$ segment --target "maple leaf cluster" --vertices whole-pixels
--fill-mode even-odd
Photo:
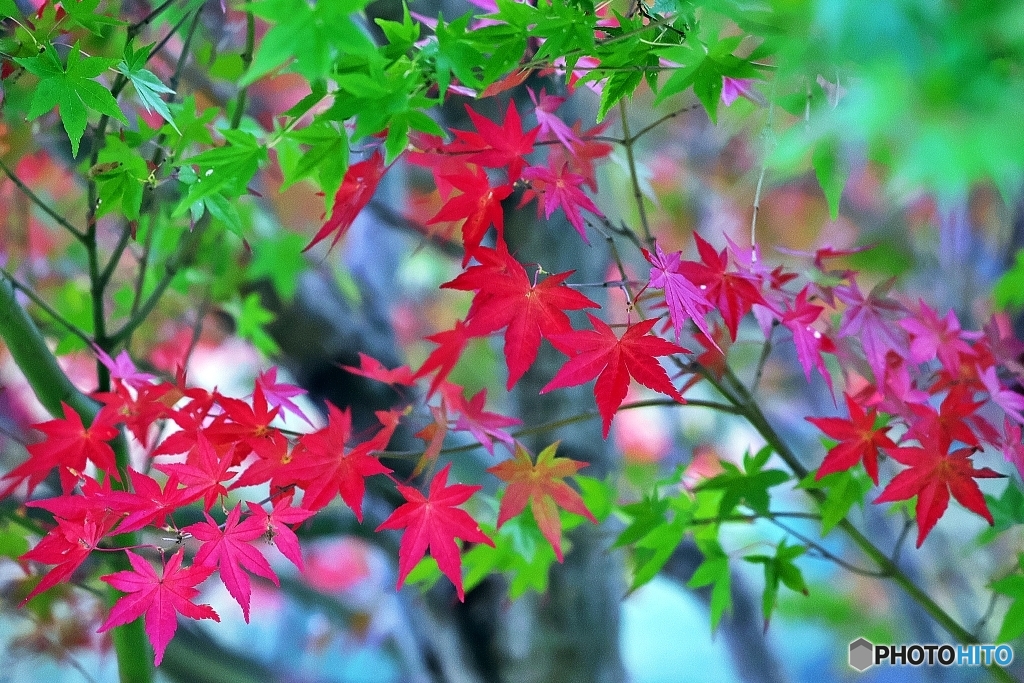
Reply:
[[[460,600],[464,598],[458,540],[494,545],[470,514],[459,507],[482,487],[448,483],[450,463],[430,478],[425,495],[411,483],[398,482],[380,458],[405,411],[379,411],[380,428],[369,437],[354,438],[349,411],[328,404],[325,426],[300,435],[281,431],[279,418],[284,410],[313,425],[294,399],[305,392],[277,380],[276,368],[259,375],[250,398],[244,400],[188,385],[182,372],[170,383],[138,371],[126,353],[115,360],[98,351],[112,378],[113,391],[93,393],[102,406],[88,426],[74,410],[64,404],[64,417],[34,425],[46,438],[29,447],[31,457],[0,479],[4,497],[19,490],[31,496],[56,469],[61,494],[27,501],[26,505],[50,512],[54,526],[20,559],[53,566],[41,576],[24,601],[68,579],[96,550],[117,551],[118,535],[140,531],[163,541],[124,549],[131,568],[100,578],[126,594],[115,603],[100,632],[143,617],[158,665],[176,628],[177,616],[220,620],[210,605],[196,604],[199,584],[216,574],[249,621],[252,576],[280,583],[264,551],[271,543],[301,571],[304,560],[294,528],[339,498],[360,522],[368,477],[387,477],[407,501],[377,527],[377,531],[404,530],[400,544],[398,586],[428,551],[454,585]],[[416,475],[436,459],[447,431],[468,431],[493,454],[495,440],[506,444],[519,460],[525,452],[504,429],[519,421],[485,410],[485,391],[467,399],[461,388],[443,381],[438,392],[441,402],[430,410],[436,431]],[[594,520],[578,495],[562,481],[585,464],[560,458],[542,472],[534,487],[547,482],[555,497],[534,508],[538,524],[561,558],[560,523],[552,502]],[[113,443],[124,427],[148,450],[153,475],[117,465]],[[349,370],[379,381],[408,386],[416,381],[408,367],[390,369],[362,354],[360,366]],[[201,506],[205,520],[179,528],[173,515],[188,506]],[[511,481],[509,502],[518,498],[514,469],[495,470],[497,477]],[[237,498],[254,487],[271,494],[258,501]],[[161,423],[173,424],[175,430],[157,443],[152,443]],[[522,505],[509,514],[509,503],[502,502],[500,523],[524,511]],[[144,548],[154,549],[164,568],[158,572]],[[174,552],[167,556],[167,533],[174,534]],[[227,514],[221,523],[210,514],[218,507]],[[223,508],[228,499],[237,500],[230,510]]]

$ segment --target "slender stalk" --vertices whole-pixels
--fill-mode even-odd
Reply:
[[[5,279],[0,279],[0,337],[25,376],[38,400],[53,417],[63,417],[63,403],[75,410],[86,424],[91,424],[98,411],[99,405],[76,388],[59,366],[40,331],[24,309],[17,303],[13,286]],[[121,683],[151,683],[150,647],[144,629],[143,619],[113,629],[113,639],[118,658]],[[126,482],[127,450],[126,442],[122,435],[112,444],[122,482],[113,481],[114,487],[123,488]],[[121,552],[104,555],[113,570],[130,569],[126,555]],[[137,533],[119,535],[115,540],[121,547],[138,545]],[[116,600],[120,594],[112,588],[107,592],[109,602]]]
[[[619,101],[620,114],[624,137],[623,144],[626,154],[633,194],[637,204],[638,213],[646,244],[649,249],[654,249],[654,240],[647,215],[642,192],[639,182],[635,157],[633,148],[635,141],[630,132],[625,99]]]
[[[91,345],[93,342],[92,338],[83,330],[69,321],[51,306],[31,287],[16,278],[4,269],[0,268],[0,275],[7,279],[14,288],[21,291],[31,300],[45,312],[68,331],[82,339],[87,345]]]
[[[243,74],[247,72],[253,60],[253,56],[255,43],[255,19],[253,13],[250,11],[246,13],[246,39],[245,48],[241,55],[243,66]],[[230,124],[230,129],[236,129],[239,127],[246,105],[248,85],[241,87],[238,92]]]
[[[0,162],[0,168],[4,173],[16,186],[19,190],[47,215],[55,221],[60,226],[69,232],[77,239],[82,242],[85,238],[85,235],[34,193],[1,159]]]
[[[875,563],[881,575],[895,583],[937,623],[959,642],[965,644],[977,644],[978,638],[960,624],[913,581],[889,556],[876,546],[852,522],[844,518],[837,525],[854,543],[857,547]],[[748,421],[783,460],[793,473],[801,480],[807,476],[809,471],[773,428],[756,402],[746,389],[729,369],[726,376],[740,395],[736,406]],[[1000,681],[1016,681],[1011,674],[999,666],[989,665],[987,669],[993,678]],[[808,489],[807,493],[819,503],[823,502],[826,494],[821,489]]]

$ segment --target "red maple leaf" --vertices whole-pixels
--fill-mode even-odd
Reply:
[[[336,494],[340,494],[343,500],[354,512],[358,521],[362,521],[361,505],[365,491],[365,478],[377,474],[390,474],[391,470],[370,454],[374,450],[379,450],[385,447],[397,424],[393,422],[372,439],[362,443],[346,452],[345,446],[351,434],[351,414],[348,408],[342,410],[328,402],[328,425],[323,429],[300,438],[301,449],[296,449],[289,470],[305,492],[302,503],[303,508],[316,511],[327,505]]]
[[[67,404],[62,402],[65,419],[56,419],[32,425],[46,435],[46,440],[27,446],[30,457],[3,477],[8,483],[0,492],[0,498],[6,497],[23,482],[27,481],[29,494],[44,480],[55,467],[59,468],[61,484],[64,491],[69,491],[74,487],[89,461],[120,482],[113,450],[108,442],[117,436],[118,430],[107,421],[97,418],[89,428],[85,427],[78,413]]]
[[[510,100],[504,122],[499,125],[476,112],[467,104],[466,109],[478,133],[456,130],[452,131],[463,148],[480,150],[468,157],[468,162],[492,168],[506,168],[509,184],[518,180],[525,163],[524,157],[533,152],[534,141],[540,129],[539,125],[524,134],[520,117],[516,108],[514,100]]]
[[[600,307],[595,302],[563,283],[574,271],[551,275],[539,283],[532,283],[524,268],[504,249],[497,250],[483,249],[487,265],[475,266],[441,288],[477,290],[468,319],[469,336],[485,335],[506,327],[504,353],[509,371],[507,388],[511,389],[536,359],[542,336],[550,339],[551,335],[572,332],[572,326],[564,311]],[[501,266],[493,265],[492,255],[501,260]],[[476,277],[467,277],[473,269],[479,271]]]
[[[401,587],[405,579],[428,550],[440,569],[455,586],[460,601],[465,601],[461,572],[461,557],[456,538],[471,542],[484,543],[493,547],[493,541],[480,530],[476,521],[467,513],[456,506],[466,502],[481,486],[458,484],[446,485],[450,467],[448,463],[431,481],[428,497],[413,487],[396,485],[407,502],[395,510],[375,531],[404,529],[399,548],[399,572],[397,587]]]
[[[361,362],[359,367],[344,365],[338,366],[351,373],[387,384],[410,386],[415,382],[411,371],[408,366],[403,365],[393,369],[388,368],[378,360],[361,352],[357,352]]]
[[[682,328],[687,320],[692,320],[698,328],[709,340],[715,341],[704,317],[707,312],[713,310],[714,306],[709,302],[705,293],[684,274],[680,272],[681,252],[665,255],[660,245],[656,245],[656,253],[652,254],[644,248],[643,253],[645,257],[653,266],[650,271],[650,287],[663,289],[678,343]]]
[[[563,480],[575,474],[588,464],[566,458],[555,458],[558,441],[539,452],[535,463],[531,460],[530,455],[522,445],[516,442],[514,457],[488,469],[490,473],[509,483],[499,507],[498,527],[522,512],[529,503],[533,515],[544,537],[551,543],[559,562],[564,561],[561,546],[561,524],[558,507],[583,516],[594,523],[598,522],[585,505],[580,495]]]
[[[241,507],[240,502],[228,513],[223,529],[205,512],[206,521],[184,527],[182,531],[203,542],[195,556],[194,565],[218,569],[221,579],[230,594],[242,608],[244,619],[248,624],[251,592],[251,585],[249,577],[245,570],[272,581],[275,585],[279,585],[279,580],[264,556],[251,542],[267,533],[266,519],[251,515],[240,523]]]
[[[816,475],[816,480],[828,474],[847,470],[862,461],[867,472],[876,485],[878,484],[878,453],[880,448],[895,448],[896,444],[887,436],[888,427],[874,429],[877,411],[872,409],[865,412],[849,394],[845,395],[850,418],[805,418],[820,429],[828,436],[839,441],[837,445],[830,449]]]
[[[233,446],[225,455],[220,455],[201,431],[197,437],[196,446],[191,450],[185,463],[154,464],[154,468],[166,474],[177,476],[186,487],[188,494],[194,498],[204,497],[204,509],[209,512],[217,498],[228,495],[223,482],[231,479],[235,474],[234,470],[229,469],[233,458]]]
[[[373,196],[380,181],[387,169],[384,164],[384,159],[378,149],[367,159],[350,166],[347,170],[342,183],[336,194],[331,216],[303,250],[307,251],[336,231],[328,251],[335,246],[354,221],[357,216]]]
[[[594,392],[597,405],[603,421],[603,436],[607,438],[612,418],[626,396],[631,376],[644,386],[669,396],[681,403],[685,401],[655,357],[690,352],[666,340],[647,334],[658,321],[654,318],[629,326],[620,340],[606,323],[587,312],[594,331],[578,331],[552,336],[551,340],[557,348],[571,357],[546,386],[541,389],[542,394],[554,389],[579,385],[597,377]]]
[[[464,321],[456,321],[454,329],[442,332],[426,337],[427,340],[437,343],[439,347],[431,352],[418,371],[413,375],[416,380],[435,370],[438,371],[431,383],[428,392],[428,397],[434,393],[454,367],[457,362],[470,338],[475,335],[470,333]]]
[[[885,449],[887,454],[910,468],[898,473],[874,502],[878,503],[905,500],[917,495],[916,514],[919,532],[916,544],[919,548],[947,507],[950,494],[965,507],[986,519],[991,526],[994,522],[980,489],[974,479],[979,478],[998,478],[1004,476],[988,468],[975,469],[970,457],[978,450],[972,447],[949,452],[950,441],[943,434],[920,437],[921,447],[898,447]]]
[[[102,632],[131,622],[145,614],[145,630],[155,651],[155,666],[161,663],[166,646],[177,629],[177,613],[193,619],[212,619],[219,622],[219,615],[207,604],[196,605],[192,601],[200,592],[194,587],[208,578],[213,571],[211,567],[196,564],[184,569],[180,569],[185,549],[181,549],[165,563],[162,577],[158,576],[148,561],[130,551],[126,551],[133,571],[123,571],[100,578],[118,590],[128,593],[115,603],[108,618],[97,632]]]
[[[87,511],[80,519],[73,520],[55,517],[56,525],[34,547],[18,558],[23,561],[29,560],[46,564],[55,564],[24,599],[21,604],[27,603],[31,598],[68,579],[81,564],[87,559],[107,533],[111,531],[118,517],[100,509]]]
[[[464,220],[462,228],[464,250],[463,267],[480,247],[481,242],[489,227],[494,224],[500,240],[503,232],[503,210],[500,203],[511,194],[514,185],[508,184],[493,188],[485,171],[479,167],[472,173],[444,177],[452,186],[462,191],[460,195],[450,198],[426,224],[430,225],[444,221]]]

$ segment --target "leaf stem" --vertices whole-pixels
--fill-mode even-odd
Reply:
[[[245,49],[241,54],[241,58],[243,66],[242,73],[246,73],[252,63],[255,44],[255,19],[252,11],[246,12],[246,36]],[[247,84],[239,89],[236,100],[230,123],[230,129],[234,130],[239,127],[246,105],[248,86]]]
[[[625,100],[621,99],[619,103],[620,115],[624,138],[622,143],[625,149],[633,194],[636,201],[640,221],[644,236],[644,240],[648,248],[653,250],[655,241],[652,235],[637,171],[637,167],[633,148],[635,141],[630,131]]]
[[[88,345],[92,345],[93,339],[83,330],[69,321],[45,301],[33,288],[22,282],[15,277],[5,269],[0,268],[0,274],[10,282],[14,289],[22,291],[25,295],[58,323],[70,332],[81,339]]]
[[[60,226],[69,232],[80,242],[84,242],[85,236],[86,235],[68,221],[34,193],[1,159],[0,162],[0,168],[4,173],[16,186],[25,195],[38,207],[47,215],[51,218]]]

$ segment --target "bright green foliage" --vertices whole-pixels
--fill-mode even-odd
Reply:
[[[98,164],[91,169],[90,174],[97,181],[99,205],[97,209],[97,216],[103,216],[119,209],[129,220],[138,220],[143,196],[143,190],[149,178],[150,173],[145,160],[116,136],[108,134],[106,144],[98,156]]]
[[[819,480],[815,480],[815,472],[810,473],[800,484],[800,488],[813,489],[821,489],[827,492],[820,506],[822,535],[827,535],[841,521],[847,516],[854,505],[863,506],[866,494],[871,489],[872,483],[865,472],[851,469],[830,474]]]
[[[17,63],[39,79],[28,115],[30,119],[35,119],[56,107],[71,143],[73,157],[77,156],[80,142],[85,130],[90,110],[128,123],[110,91],[94,79],[113,65],[117,60],[99,57],[83,57],[77,42],[68,53],[66,64],[62,63],[53,44],[48,44],[42,53],[34,57],[16,59]]]
[[[147,111],[155,111],[177,131],[176,125],[172,118],[167,105],[161,98],[162,94],[174,94],[173,90],[163,84],[156,75],[144,68],[149,56],[151,46],[144,47],[137,51],[133,50],[130,44],[125,45],[124,59],[117,66],[118,71],[128,78],[134,87],[143,105]]]
[[[700,544],[699,546],[704,555],[704,560],[689,581],[687,585],[692,588],[699,588],[711,585],[710,609],[711,625],[713,630],[717,628],[723,615],[732,607],[731,582],[731,576],[728,557],[717,542],[707,544]]]
[[[219,218],[224,218],[226,196],[237,197],[245,193],[249,182],[255,174],[260,164],[267,159],[267,151],[252,134],[241,131],[221,131],[228,143],[179,162],[182,172],[179,178],[189,186],[188,191],[175,210],[175,215],[181,215],[191,208],[195,219],[203,213],[195,208],[200,201],[206,201],[206,207]],[[198,171],[192,172],[192,165],[198,167]],[[214,212],[219,209],[223,215],[219,216]]]
[[[1020,572],[1020,567],[1024,565],[1024,555],[1018,558],[1018,568],[1014,573],[993,582],[991,586],[992,590],[1012,598],[1013,600],[1004,618],[997,637],[997,642],[1006,642],[1014,639],[1024,634],[1024,576]]]
[[[1018,309],[1024,306],[1024,249],[1017,253],[1013,266],[1002,275],[993,287],[993,299],[996,306],[1001,309],[1013,308]]]
[[[664,58],[683,65],[680,69],[674,70],[669,78],[660,88],[657,101],[679,93],[691,87],[714,123],[717,118],[717,109],[722,90],[723,76],[738,78],[750,78],[759,76],[758,70],[745,60],[733,55],[743,40],[743,36],[734,36],[721,39],[715,38],[707,45],[691,44],[660,51],[660,55]]]
[[[992,542],[1001,533],[1020,524],[1024,524],[1024,494],[1015,480],[1009,479],[1002,495],[998,498],[987,494],[985,498],[994,521],[994,525],[983,530],[979,536],[978,541],[983,544]]]
[[[792,590],[806,595],[808,590],[800,570],[794,562],[796,558],[804,554],[806,549],[803,545],[788,546],[784,538],[778,545],[774,556],[764,555],[750,555],[743,558],[749,562],[763,565],[764,569],[765,581],[762,604],[765,626],[767,628],[776,603],[780,583]]]
[[[768,489],[789,481],[790,477],[785,471],[774,469],[762,470],[772,453],[771,447],[766,446],[755,455],[748,454],[744,456],[743,471],[729,461],[722,461],[724,472],[698,485],[697,491],[714,490],[722,491],[718,512],[720,519],[729,516],[741,503],[762,515],[768,515],[770,499]]]
[[[462,557],[466,568],[465,589],[469,590],[493,572],[504,572],[510,579],[509,594],[513,599],[530,590],[543,593],[547,590],[550,567],[556,560],[555,553],[551,545],[542,535],[531,514],[527,513],[513,518],[503,525],[499,531],[482,524],[481,529],[495,542],[494,548],[482,543],[475,545]],[[567,549],[570,543],[564,542]]]
[[[236,301],[228,304],[224,307],[235,316],[238,336],[249,340],[263,353],[269,355],[276,353],[278,349],[277,345],[264,329],[266,325],[274,320],[274,315],[263,307],[258,294],[248,294],[241,302]]]
[[[256,241],[252,244],[253,256],[246,269],[245,278],[252,283],[264,279],[269,280],[281,298],[289,301],[296,291],[300,274],[308,269],[307,263],[300,253],[308,240],[296,234],[287,232],[279,232],[269,237]]]
[[[273,26],[260,43],[253,62],[241,81],[241,85],[248,85],[292,59],[291,68],[311,81],[322,79],[330,73],[333,62],[340,54],[368,54],[376,49],[366,35],[353,21],[350,15],[366,6],[365,0],[343,0],[332,2],[309,3],[304,0],[259,0],[248,7],[256,15],[272,22]]]
[[[0,527],[0,557],[5,557],[11,559],[15,559],[29,550],[29,543],[27,539],[27,530],[6,520]]]

